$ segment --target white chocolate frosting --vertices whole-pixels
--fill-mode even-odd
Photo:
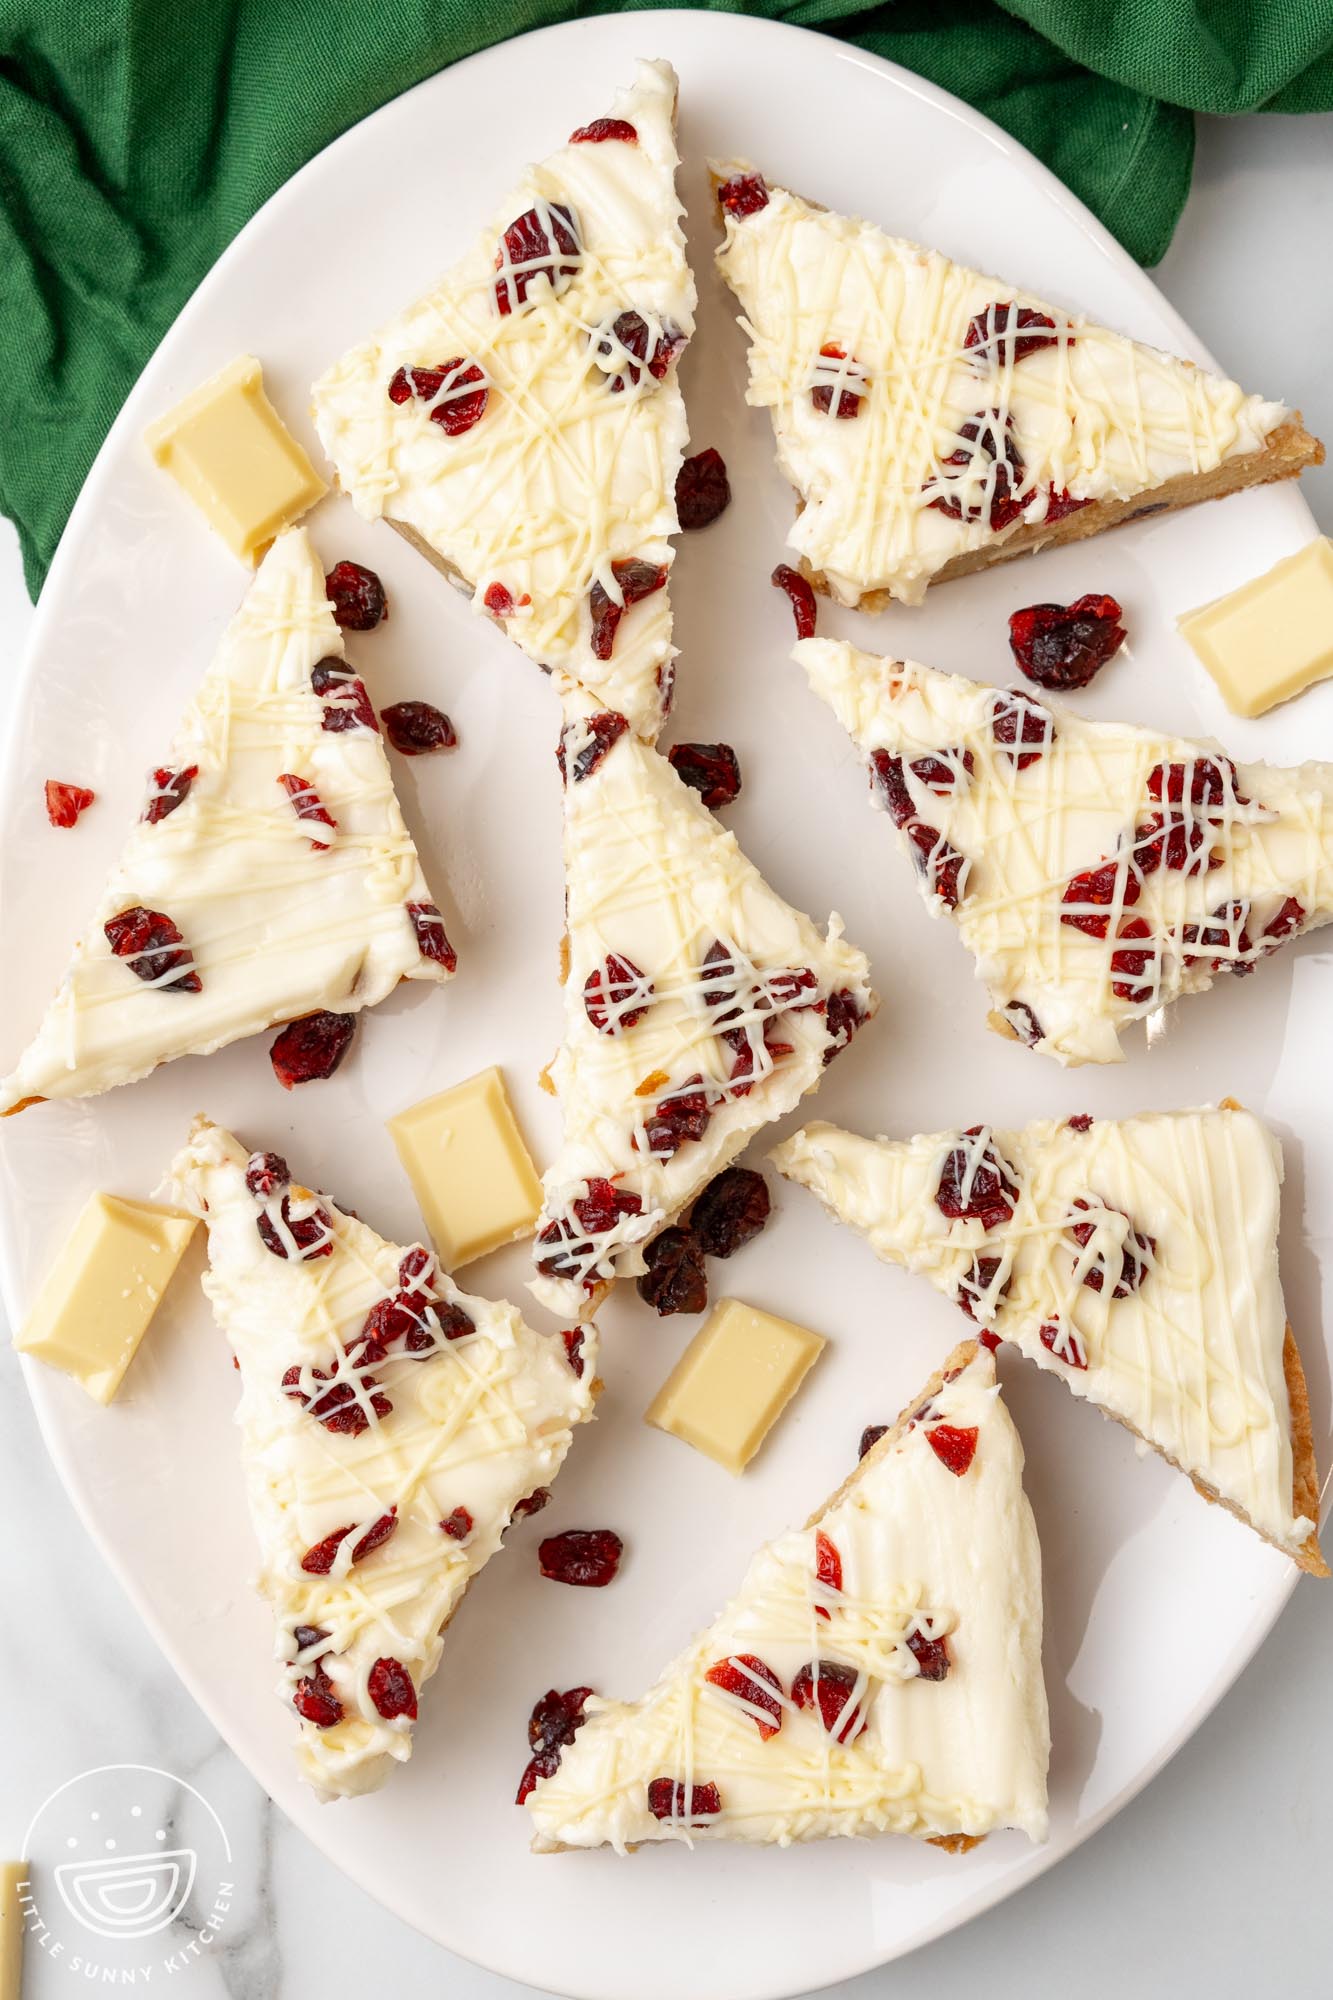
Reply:
[[[1086,1130],[1051,1120],[1019,1130],[926,1135],[902,1142],[868,1139],[819,1123],[799,1131],[771,1155],[782,1174],[812,1190],[836,1217],[864,1233],[878,1257],[924,1274],[948,1298],[968,1300],[975,1323],[992,1328],[1087,1401],[1120,1420],[1236,1509],[1276,1544],[1296,1554],[1315,1523],[1294,1515],[1290,1408],[1283,1363],[1286,1317],[1276,1258],[1282,1159],[1275,1138],[1252,1113],[1224,1108],[1148,1114],[1120,1121],[1094,1120]],[[947,1166],[966,1197],[999,1159],[1013,1184],[1009,1220],[949,1219],[936,1201]]]
[[[149,777],[145,811],[160,810],[179,774],[196,769],[184,797],[159,819],[136,821],[35,1038],[0,1088],[0,1112],[29,1099],[84,1096],[135,1080],[172,1057],[205,1052],[319,1009],[349,1012],[378,1003],[404,978],[444,980],[453,965],[423,955],[408,906],[434,910],[433,923],[444,932],[396,797],[381,736],[372,728],[325,729],[325,709],[342,707],[365,690],[347,663],[319,562],[303,530],[282,534],[265,558],[158,772]],[[174,985],[190,968],[179,965],[145,981],[114,951],[103,927],[118,914],[139,907],[171,919],[191,957],[198,992]],[[336,826],[297,812],[311,801],[279,783],[284,774],[311,788]],[[335,676],[321,700],[312,687],[312,667],[330,661]]]
[[[998,726],[1011,740],[997,741],[996,704],[1010,705],[1011,694],[911,663],[878,658],[839,642],[807,639],[792,654],[871,762],[871,800],[900,820],[902,845],[918,862],[922,891],[934,915],[944,911],[933,828],[959,857],[954,918],[997,1011],[1020,1038],[1065,1064],[1121,1061],[1120,1032],[1181,996],[1206,990],[1220,973],[1250,971],[1289,938],[1333,919],[1333,763],[1235,765],[1215,746],[1173,737],[1153,729],[1093,721],[1040,695],[1015,692],[1027,724],[1002,714]],[[874,766],[893,759],[908,802],[897,808]],[[1100,886],[1076,883],[1090,871],[1101,873]],[[933,758],[923,777],[912,767]]]
[[[601,716],[585,693],[566,687],[563,738],[568,954],[564,1041],[550,1071],[564,1117],[564,1145],[544,1178],[545,1198],[533,1251],[540,1272],[531,1289],[542,1303],[571,1318],[590,1310],[592,1293],[613,1276],[643,1270],[641,1247],[681,1210],[763,1125],[793,1108],[874,1004],[865,957],[842,939],[840,919],[831,917],[827,936],[775,894],[724,828],[659,753],[633,736],[620,717]],[[702,1095],[707,1127],[668,1154],[654,1150],[652,1120],[681,1096]],[[632,1207],[607,1228],[587,1227],[574,1212],[598,1179],[610,1182]],[[597,730],[620,730],[601,758]],[[608,957],[615,957],[609,1006],[604,1001]],[[566,1268],[541,1274],[540,1265],[554,1256]],[[541,1239],[552,1228],[567,1232],[559,1242]]]
[[[674,192],[676,75],[665,62],[643,63],[611,109],[638,136],[569,143],[532,169],[497,209],[473,249],[427,293],[346,355],[313,388],[313,417],[338,478],[360,513],[385,518],[417,534],[473,596],[474,609],[484,616],[488,591],[500,586],[513,604],[504,629],[539,664],[570,671],[650,738],[659,728],[669,698],[673,651],[668,590],[664,587],[626,608],[607,659],[597,657],[592,634],[590,594],[598,583],[618,603],[613,562],[638,561],[669,569],[676,530],[675,481],[688,436],[675,363],[693,327],[694,291]],[[488,389],[486,409],[470,430],[449,436],[430,411],[469,385],[446,381],[435,399],[390,400],[388,387],[400,369],[439,367],[459,358],[480,369]],[[571,254],[557,265],[555,283],[506,257],[499,272],[500,287],[510,286],[502,313],[496,273],[507,227],[532,209],[548,223],[547,236]],[[637,313],[648,331],[639,341],[649,354],[661,347],[658,380],[608,331],[623,313]],[[562,210],[565,243],[551,237],[551,210]]]
[[[1289,412],[1189,363],[1157,351],[858,220],[814,207],[784,189],[770,186],[766,205],[745,215],[727,214],[717,266],[739,301],[750,345],[748,402],[771,412],[780,464],[803,504],[788,540],[844,604],[881,589],[914,604],[946,562],[1047,520],[1053,494],[1075,501],[1127,499],[1183,474],[1204,474],[1238,455],[1259,451]],[[1041,315],[1047,340],[1019,353],[1005,305]],[[990,450],[962,427],[990,412],[1013,450]],[[725,180],[754,169],[731,165],[713,170]],[[979,314],[984,322],[967,347],[969,326]]]
[[[571,1442],[572,1427],[590,1417],[597,1355],[591,1327],[573,1365],[559,1336],[534,1333],[513,1307],[465,1294],[420,1250],[426,1299],[439,1304],[439,1316],[417,1296],[418,1351],[408,1351],[401,1334],[367,1370],[353,1359],[369,1312],[402,1290],[403,1250],[309,1189],[277,1186],[265,1200],[247,1187],[247,1152],[233,1136],[200,1117],[171,1171],[172,1197],[207,1222],[210,1264],[202,1283],[240,1368],[241,1396],[237,1411],[251,1514],[262,1553],[258,1584],[275,1609],[279,1697],[290,1706],[302,1683],[322,1674],[343,1717],[325,1726],[301,1718],[296,1753],[301,1773],[325,1798],[371,1791],[412,1752],[411,1716],[380,1713],[376,1662],[397,1663],[413,1684],[412,1703],[441,1658],[441,1633],[473,1575],[496,1553],[515,1504],[551,1482]],[[340,1407],[359,1409],[358,1430],[332,1430],[309,1408],[344,1391]],[[304,1555],[345,1529],[327,1574],[301,1568]],[[359,1536],[392,1514],[393,1532],[358,1558]],[[289,1224],[312,1216],[316,1224],[304,1259]],[[263,1220],[289,1254],[276,1255],[258,1231]]]
[[[980,1836],[1007,1826],[1044,1839],[1049,1735],[1041,1662],[1041,1564],[1035,1527],[1021,1483],[1023,1449],[995,1384],[993,1358],[983,1348],[930,1398],[927,1413],[895,1440],[885,1439],[811,1527],[786,1533],[757,1554],[735,1599],[637,1702],[588,1699],[585,1719],[554,1772],[528,1798],[539,1847],[629,1846],[646,1840],[724,1839],[785,1845],[800,1840],[894,1832],[925,1838]],[[791,1691],[803,1666],[833,1662],[853,1684],[832,1732]],[[951,1471],[928,1440],[939,1424],[975,1433],[975,1453],[964,1473]],[[759,1660],[780,1685],[741,1674],[729,1689],[707,1679],[710,1667],[739,1658]],[[928,1679],[911,1642],[942,1640],[948,1671]],[[666,1818],[652,1813],[648,1787],[663,1778],[683,1788]],[[840,1589],[820,1575],[820,1540],[831,1544],[841,1569]],[[690,1820],[704,1803],[693,1788],[715,1785],[719,1810]]]

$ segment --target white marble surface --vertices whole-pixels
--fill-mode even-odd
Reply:
[[[1226,2000],[1263,1986],[1322,1995],[1329,1990],[1327,1857],[1333,1850],[1333,1732],[1328,1728],[1327,1651],[1333,1638],[1333,1587],[1303,1582],[1284,1618],[1235,1689],[1160,1778],[1098,1837],[1015,1899],[909,1961],[829,1991],[853,2000],[918,1991],[1009,2000],[1056,1992],[1090,2000],[1133,1992]],[[239,2000],[312,2000],[322,1995],[447,1993],[455,2000],[518,2000],[527,1990],[466,1965],[412,1933],[345,1881],[278,1816],[177,1684],[78,1525],[45,1457],[11,1353],[0,1350],[0,1583],[0,1860],[19,1849],[28,1820],[49,1791],[77,1772],[114,1759],[161,1765],[199,1784],[225,1821],[235,1847],[237,1896],[220,1948],[171,1980],[200,2000],[226,1992]],[[1333,232],[1333,117],[1202,122],[1195,188],[1172,250],[1157,274],[1165,291],[1228,368],[1249,385],[1300,404],[1312,430],[1333,439],[1333,382],[1328,367],[1333,278],[1324,250]],[[0,730],[11,718],[12,663],[20,657],[28,616],[12,533],[0,523],[0,654],[11,668],[0,691]],[[69,1963],[29,1948],[24,2000],[55,2000],[72,1989]],[[1333,533],[1333,465],[1305,479],[1304,489],[1324,530]],[[634,1965],[625,1965],[624,1994],[634,2000]]]

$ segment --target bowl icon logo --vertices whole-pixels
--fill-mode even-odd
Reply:
[[[161,1852],[147,1852],[85,1862],[73,1861],[58,1865],[54,1871],[57,1888],[66,1908],[79,1922],[102,1937],[146,1938],[167,1927],[184,1911],[194,1884],[198,1858],[193,1848],[185,1848]]]

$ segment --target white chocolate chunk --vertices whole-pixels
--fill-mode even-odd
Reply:
[[[645,1413],[645,1421],[678,1437],[714,1459],[732,1474],[739,1474],[752,1459],[824,1348],[823,1336],[735,1299],[719,1300]]]
[[[1180,632],[1215,681],[1229,709],[1241,716],[1256,717],[1333,673],[1333,540],[1321,537],[1238,588],[1179,619]]]
[[[531,1232],[541,1206],[541,1184],[519,1131],[500,1070],[493,1067],[400,1113],[388,1121],[389,1130],[414,1187],[428,1230],[446,1268],[452,1271]]]

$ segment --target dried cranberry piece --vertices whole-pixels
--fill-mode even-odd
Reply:
[[[1082,1134],[1090,1130],[1094,1120],[1092,1114],[1080,1113],[1069,1117],[1066,1122],[1069,1129]]]
[[[1191,808],[1177,806],[1152,815],[1133,830],[1133,859],[1143,874],[1150,874],[1162,867],[1196,877],[1221,864],[1221,855],[1209,851],[1209,842],[1214,823],[1194,813]]]
[[[303,1719],[320,1728],[333,1727],[343,1719],[344,1709],[321,1662],[316,1662],[309,1675],[297,1682],[293,1691],[293,1706]]]
[[[730,503],[731,493],[725,460],[715,448],[710,447],[697,454],[684,458],[677,476],[675,494],[677,512],[681,529],[691,531],[704,528],[720,517]]]
[[[1122,646],[1127,635],[1121,623],[1122,608],[1112,596],[1086,594],[1068,606],[1044,602],[1015,611],[1009,618],[1009,643],[1016,663],[1029,679],[1049,690],[1083,689]]]
[[[1046,524],[1054,524],[1093,503],[1091,497],[1077,498],[1071,496],[1067,489],[1056,489],[1053,484],[1047,487],[1047,510],[1044,518]]]
[[[320,1542],[307,1549],[301,1560],[300,1567],[306,1573],[314,1575],[328,1575],[348,1534],[352,1532],[351,1526],[347,1525],[333,1531]]]
[[[1294,897],[1287,897],[1263,931],[1262,938],[1272,941],[1273,946],[1301,930],[1305,925],[1307,914],[1303,905]]]
[[[250,1155],[245,1174],[245,1184],[249,1192],[257,1198],[266,1199],[279,1188],[287,1186],[291,1178],[287,1163],[283,1157],[273,1152],[255,1152]]]
[[[538,1548],[539,1565],[542,1576],[571,1586],[601,1588],[609,1584],[617,1574],[623,1550],[623,1541],[613,1530],[568,1530],[542,1541]]]
[[[685,347],[685,335],[670,321],[657,321],[657,332],[638,311],[624,311],[592,334],[592,355],[605,378],[605,385],[610,393],[618,394],[637,386],[646,372],[653,381],[664,381],[674,357]]]
[[[269,1252],[285,1260],[289,1253],[281,1231],[286,1232],[300,1255],[301,1262],[332,1254],[333,1244],[330,1218],[319,1205],[308,1215],[292,1217],[290,1196],[283,1194],[279,1209],[281,1230],[268,1213],[261,1213],[257,1220],[257,1229]]]
[[[336,829],[337,822],[324,805],[319,795],[309,780],[291,773],[281,773],[277,781],[285,792],[298,819],[328,828],[331,832]],[[311,848],[325,850],[332,844],[328,838],[311,836]]]
[[[441,911],[434,903],[410,903],[405,906],[421,956],[441,965],[451,974],[457,968],[457,956],[445,933]]]
[[[1141,874],[1133,861],[1122,857],[1104,862],[1071,878],[1062,896],[1061,922],[1090,936],[1103,939],[1107,937],[1112,919],[1117,910],[1131,907],[1139,901],[1143,885]]]
[[[1239,793],[1236,768],[1230,759],[1201,757],[1191,761],[1188,767],[1188,794],[1190,803],[1228,807],[1247,803]],[[1187,766],[1182,761],[1155,765],[1147,778],[1146,789],[1154,800],[1183,804],[1186,794]]]
[[[967,1129],[945,1159],[935,1197],[936,1205],[948,1220],[979,1220],[988,1232],[1011,1220],[1019,1192],[1015,1171],[994,1146],[987,1127],[979,1126]]]
[[[960,472],[963,478],[936,482],[945,490],[935,491],[928,504],[951,518],[971,522],[977,520],[986,505],[990,528],[997,533],[1019,518],[1026,503],[1017,497],[1014,489],[1022,484],[1026,469],[1012,434],[1012,415],[991,408],[978,413],[958,427],[959,446],[941,460],[942,465]],[[989,498],[964,499],[951,488],[968,486],[976,477],[984,460],[992,467],[987,482]]]
[[[431,703],[420,700],[410,700],[392,705],[382,711],[382,719],[388,739],[394,749],[405,756],[417,756],[456,747],[458,739],[449,717]]]
[[[961,1477],[966,1474],[974,1459],[979,1436],[978,1427],[958,1427],[944,1423],[936,1423],[925,1432],[926,1439],[939,1460],[953,1475]]]
[[[904,760],[882,748],[872,751],[870,759],[870,780],[872,801],[879,803],[887,810],[896,826],[903,827],[914,817],[915,807],[906,782]]]
[[[441,1531],[450,1539],[457,1542],[463,1542],[473,1533],[474,1527],[473,1517],[467,1508],[459,1506],[440,1522]]]
[[[1086,1352],[1080,1336],[1075,1328],[1065,1325],[1058,1317],[1042,1323],[1038,1330],[1038,1337],[1041,1344],[1057,1358],[1073,1369],[1080,1371],[1086,1370],[1088,1364]]]
[[[484,592],[483,602],[487,610],[498,619],[508,618],[513,613],[515,606],[512,594],[504,584],[497,581],[491,583]]]
[[[585,1343],[586,1331],[584,1326],[580,1325],[563,1331],[561,1337],[569,1364],[576,1378],[582,1379],[585,1371],[585,1364],[582,1351]]]
[[[90,789],[62,781],[47,779],[44,788],[45,807],[49,823],[56,828],[69,828],[74,826],[80,816],[95,800],[95,793]]]
[[[475,1323],[467,1313],[455,1303],[440,1302],[432,1306],[431,1311],[445,1339],[454,1341],[476,1332]],[[410,1332],[405,1343],[409,1350],[432,1343],[426,1338],[416,1339]]]
[[[947,1637],[930,1638],[914,1627],[907,1634],[905,1643],[917,1663],[919,1679],[940,1682],[946,1678],[951,1664]]]
[[[559,296],[578,273],[582,255],[579,226],[573,211],[567,205],[542,202],[519,215],[506,229],[494,265],[499,275],[494,288],[498,311],[505,317],[527,303],[529,289],[540,279],[539,291],[549,285],[553,296]]]
[[[289,1023],[278,1035],[270,1047],[270,1058],[276,1078],[287,1091],[299,1084],[331,1077],[341,1065],[355,1035],[356,1015],[321,1010]]]
[[[1117,933],[1117,939],[1150,940],[1145,947],[1135,944],[1129,948],[1116,949],[1112,952],[1110,963],[1112,974],[1112,991],[1118,997],[1134,1004],[1141,1004],[1154,999],[1160,966],[1159,946],[1151,936],[1151,927],[1145,918],[1132,918],[1121,924]],[[1148,983],[1138,983],[1146,978]]]
[[[978,358],[995,359],[1001,367],[1046,347],[1060,345],[1056,321],[1039,311],[1010,302],[994,303],[970,320],[963,344],[965,350],[983,350]],[[1073,335],[1067,335],[1065,344],[1072,347],[1075,343]]]
[[[314,694],[325,699],[322,720],[322,728],[329,733],[341,733],[358,728],[366,728],[378,733],[379,726],[364,683],[343,661],[331,656],[316,663],[311,672],[311,683]]]
[[[957,791],[964,781],[973,775],[975,766],[973,754],[969,749],[947,747],[911,760],[908,769],[926,789],[938,795],[945,795]]]
[[[627,609],[666,586],[667,568],[637,558],[612,561],[612,573],[624,602],[617,604],[599,580],[593,581],[589,599],[591,618],[591,649],[596,660],[607,661],[612,657],[616,632]]]
[[[637,1280],[638,1295],[661,1316],[669,1316],[679,1312],[700,1313],[706,1308],[708,1300],[707,1279],[700,1245],[691,1229],[675,1226],[662,1230],[644,1252],[646,1268]]]
[[[815,1573],[817,1582],[827,1591],[841,1593],[843,1589],[843,1571],[840,1551],[822,1529],[815,1532]],[[826,1619],[830,1617],[829,1609],[825,1605],[816,1603],[816,1615]]]
[[[166,991],[200,992],[203,983],[193,967],[193,957],[174,922],[166,914],[135,905],[104,923],[104,933],[114,954],[127,962],[135,976]],[[179,977],[167,977],[179,971]]]
[[[996,1308],[1007,1297],[1010,1281],[1008,1275],[992,1298],[992,1290],[1003,1259],[995,1255],[984,1255],[973,1259],[961,1276],[955,1301],[968,1317],[975,1321],[978,1316],[978,1310],[988,1298]]]
[[[380,1716],[387,1720],[405,1717],[415,1721],[418,1712],[416,1688],[406,1667],[394,1657],[381,1657],[374,1662],[368,1677],[367,1690],[373,1705]]]
[[[293,1637],[298,1650],[302,1652],[328,1639],[329,1635],[328,1629],[308,1624],[296,1624],[293,1629]]]
[[[980,1331],[977,1336],[977,1343],[993,1353],[998,1351],[1000,1344],[1000,1336],[992,1331]]]
[[[372,630],[388,617],[388,606],[383,584],[377,573],[353,561],[344,559],[335,564],[325,577],[326,594],[333,606],[335,620],[341,629],[364,631]]]
[[[840,1661],[820,1659],[801,1667],[792,1683],[791,1698],[798,1708],[816,1710],[824,1730],[842,1745],[853,1741],[866,1726],[866,1713],[860,1701],[854,1700],[859,1676],[854,1668]]]
[[[612,1036],[634,1028],[649,1010],[654,994],[653,982],[626,956],[610,952],[600,967],[595,967],[585,981],[583,995],[585,1010],[592,1025],[600,1033]]]
[[[779,563],[770,576],[772,584],[785,592],[791,602],[798,640],[811,638],[815,635],[817,622],[815,596],[812,585],[801,573],[788,564]]]
[[[783,1718],[781,1681],[771,1668],[754,1654],[737,1654],[718,1661],[705,1672],[705,1680],[741,1702],[755,1724],[761,1738],[766,1741],[779,1733]]]
[[[1156,1251],[1156,1238],[1132,1228],[1122,1247],[1121,1266],[1111,1294],[1113,1300],[1127,1297],[1142,1284]],[[1083,1285],[1097,1292],[1103,1291],[1108,1273],[1105,1257],[1099,1255],[1082,1278]],[[1086,1249],[1097,1231],[1094,1221],[1075,1223],[1070,1231],[1081,1248]],[[1072,1206],[1081,1212],[1095,1214],[1097,1209],[1106,1212],[1104,1203],[1095,1204],[1077,1197]],[[1123,1215],[1123,1211],[1113,1210],[1109,1212]]]
[[[922,819],[917,818],[908,822],[905,829],[913,850],[913,858],[931,893],[937,895],[951,910],[956,909],[963,894],[970,859],[945,838],[941,831]]]
[[[1021,770],[1036,762],[1054,743],[1056,734],[1054,720],[1049,711],[1020,690],[1012,689],[996,694],[990,715],[993,740],[1010,758],[1016,769]]]
[[[652,1115],[643,1122],[649,1150],[655,1157],[670,1158],[685,1142],[702,1140],[711,1120],[711,1112],[702,1075],[696,1073],[658,1102]]]
[[[595,773],[610,750],[628,732],[628,723],[624,717],[614,712],[601,712],[568,727],[563,732],[557,751],[557,760],[562,778],[567,782],[578,783]],[[572,768],[568,767],[567,750],[569,743],[581,736],[585,739],[573,757]]]
[[[528,1736],[535,1753],[524,1770],[515,1802],[522,1804],[531,1793],[539,1779],[552,1775],[559,1766],[562,1749],[570,1743],[586,1718],[584,1712],[586,1700],[594,1691],[588,1687],[577,1687],[563,1692],[552,1689],[536,1703],[529,1719]]]
[[[1001,1011],[1004,1018],[1012,1027],[1019,1040],[1029,1047],[1036,1047],[1044,1038],[1044,1031],[1033,1009],[1025,1002],[1015,1000],[1007,1003]]]
[[[151,824],[159,823],[174,812],[185,800],[198,773],[198,765],[189,765],[178,770],[167,767],[155,767],[151,773],[149,795],[141,816],[143,822]]]
[[[577,129],[571,135],[569,143],[603,143],[609,141],[618,141],[629,144],[638,144],[637,128],[630,122],[621,118],[603,117]]]
[[[820,348],[819,357],[839,365],[825,370],[815,365],[816,380],[811,390],[812,406],[823,415],[835,414],[838,419],[851,419],[859,416],[862,398],[868,394],[870,385],[864,371],[854,359],[849,359],[844,349],[835,343],[827,343]],[[837,394],[836,412],[833,407],[835,389]]]
[[[397,1508],[394,1504],[387,1513],[377,1518],[355,1544],[352,1554],[353,1563],[358,1562],[390,1540],[397,1527]]]
[[[593,1177],[586,1182],[586,1194],[572,1203],[570,1216],[554,1219],[538,1234],[539,1245],[557,1246],[548,1257],[538,1260],[537,1268],[540,1274],[559,1277],[581,1275],[586,1288],[594,1289],[597,1278],[582,1271],[585,1261],[595,1256],[594,1238],[609,1236],[622,1216],[638,1215],[642,1208],[641,1198],[631,1190],[618,1189],[609,1179]]]
[[[823,1065],[827,1066],[837,1054],[846,1048],[862,1023],[864,1016],[858,1000],[848,989],[841,989],[829,995],[825,1008],[826,1023],[830,1037],[830,1043],[824,1054]]]
[[[672,746],[668,754],[671,766],[688,786],[699,794],[705,806],[714,810],[731,804],[739,794],[742,782],[739,763],[733,747],[726,743],[687,742]]]
[[[891,1426],[885,1424],[877,1424],[864,1427],[861,1433],[858,1448],[858,1460],[863,1459],[887,1432]]]
[[[725,212],[738,218],[742,218],[760,211],[769,203],[769,192],[763,178],[755,172],[733,176],[717,188],[717,200]]]
[[[695,1201],[690,1217],[690,1226],[704,1254],[726,1259],[750,1242],[762,1231],[769,1217],[771,1205],[769,1190],[762,1174],[742,1167],[730,1167],[714,1177]]]
[[[531,1517],[544,1509],[551,1498],[550,1488],[538,1487],[532,1493],[516,1502],[509,1517],[511,1522]]]
[[[398,369],[389,384],[388,395],[391,402],[400,405],[414,399],[431,403],[428,417],[450,436],[462,436],[473,428],[487,410],[489,387],[483,368],[469,357],[456,356],[435,366],[416,366]]]

